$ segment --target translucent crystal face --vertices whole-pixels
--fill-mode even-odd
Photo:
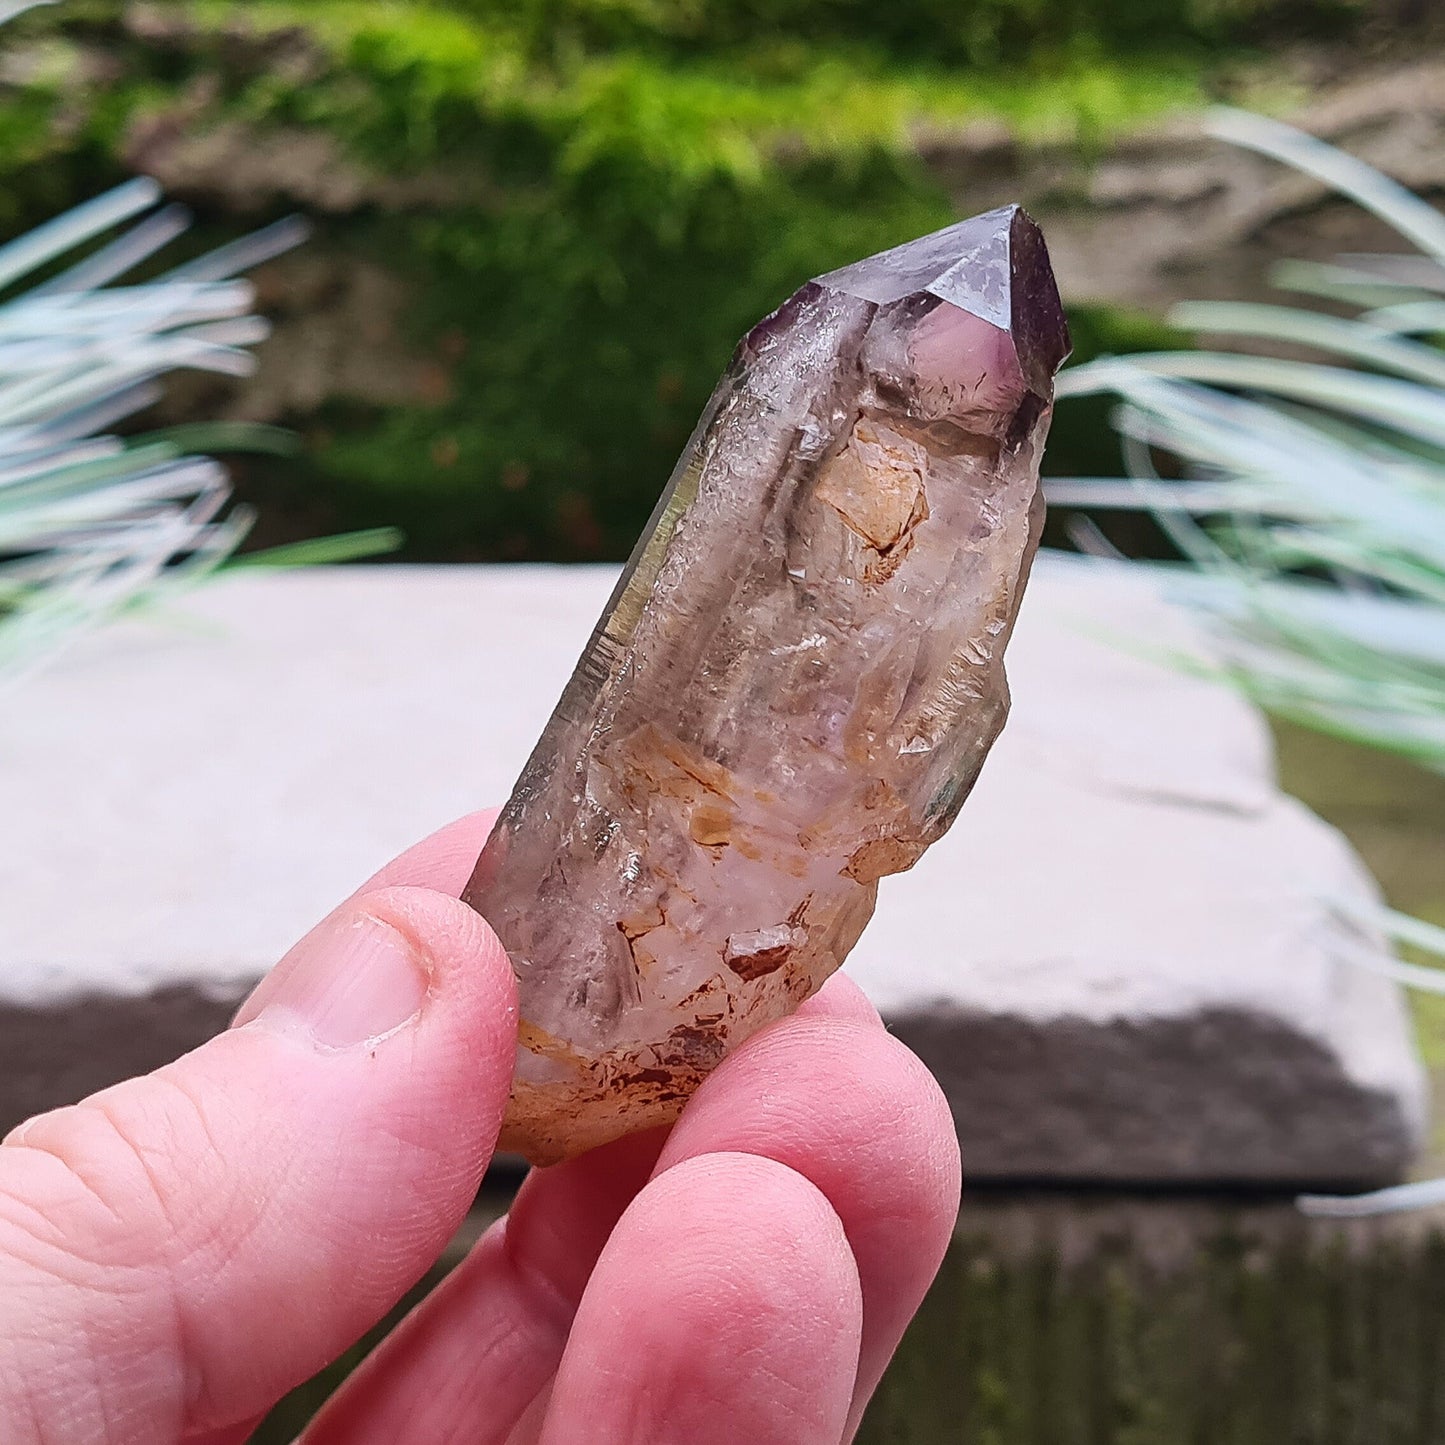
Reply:
[[[485,849],[465,896],[497,929],[517,970],[523,1019],[518,1069],[503,1143],[542,1163],[675,1116],[686,1096],[731,1047],[811,994],[843,960],[872,913],[878,878],[910,866],[955,817],[1008,710],[1002,660],[1042,516],[1036,481],[1056,368],[1068,351],[1062,312],[1038,228],[1019,209],[1007,207],[812,281],[743,339]]]

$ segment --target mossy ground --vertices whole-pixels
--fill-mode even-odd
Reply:
[[[1222,1199],[1000,1198],[981,1195],[967,1201],[960,1231],[938,1278],[887,1374],[862,1427],[858,1445],[1436,1445],[1445,1433],[1445,1239],[1436,1232],[1308,1229],[1287,1204]],[[386,1325],[281,1404],[254,1438],[254,1445],[285,1445],[383,1332]],[[505,1192],[488,1192],[459,1246],[506,1205]],[[393,1321],[437,1283],[460,1253],[460,1246],[397,1308]]]
[[[955,1247],[875,1402],[860,1440],[871,1445],[1330,1445],[1427,1445],[1445,1428],[1445,1245],[1438,1239],[1378,1243],[1366,1250],[1284,1236],[1263,1244],[1221,1210],[1218,1225],[1196,1243],[1186,1260],[1162,1269],[1150,1265],[1123,1239],[1067,1266],[1049,1245],[1022,1256],[1002,1252],[986,1239],[963,1237]]]
[[[80,0],[24,18],[3,39],[13,56],[0,92],[0,232],[38,220],[123,174],[137,132],[163,122],[198,137],[230,124],[257,138],[324,134],[346,161],[379,179],[441,177],[441,187],[416,204],[366,200],[321,221],[317,252],[375,263],[405,286],[404,344],[433,364],[435,384],[408,402],[382,405],[338,397],[290,420],[305,434],[299,462],[240,470],[241,490],[283,519],[266,540],[296,528],[400,524],[412,558],[581,558],[625,555],[739,334],[810,275],[953,220],[955,207],[920,156],[920,138],[1003,121],[1019,144],[1064,141],[1084,152],[1143,119],[1201,103],[1283,10],[1264,0],[1127,1],[992,0],[968,8],[927,0],[880,8],[843,1],[534,0],[517,6],[476,0],[181,0],[128,7],[106,0]],[[1074,323],[1082,355],[1106,345],[1120,318],[1080,312]],[[199,242],[245,224],[198,191]],[[1056,432],[1055,454],[1067,468],[1089,425]],[[1318,25],[1336,26],[1349,8],[1326,3],[1306,7]],[[281,208],[275,197],[259,197],[255,221]]]

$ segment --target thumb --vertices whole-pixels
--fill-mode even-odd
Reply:
[[[158,1442],[202,1432],[224,1438],[345,1348],[391,1306],[433,1261],[465,1214],[496,1139],[515,1052],[515,995],[507,957],[481,918],[457,900],[426,889],[393,887],[354,897],[297,945],[243,1007],[233,1028],[168,1067],[22,1125],[0,1147],[0,1440]]]

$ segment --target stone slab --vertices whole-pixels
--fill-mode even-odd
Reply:
[[[955,830],[911,873],[884,882],[878,914],[848,968],[946,1085],[973,1178],[1166,1183],[1374,1183],[1400,1175],[1424,1130],[1424,1084],[1397,989],[1358,963],[1383,956],[1383,943],[1341,923],[1329,903],[1370,900],[1374,887],[1341,837],[1275,788],[1268,732],[1255,712],[1223,689],[1177,674],[1118,645],[1125,636],[1164,646],[1187,627],[1136,572],[1041,558],[1009,656],[1016,710]],[[0,720],[0,1126],[172,1056],[218,1027],[253,980],[309,925],[388,857],[449,818],[505,796],[616,576],[610,567],[360,567],[226,580],[192,596],[171,616],[127,623],[88,641],[7,697]]]

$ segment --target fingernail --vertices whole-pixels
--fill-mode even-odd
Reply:
[[[399,929],[366,912],[342,912],[319,925],[263,980],[238,1013],[233,1028],[256,1022],[290,1033],[303,1032],[325,1048],[346,1049],[377,1042],[420,1014],[431,980],[422,954]]]

